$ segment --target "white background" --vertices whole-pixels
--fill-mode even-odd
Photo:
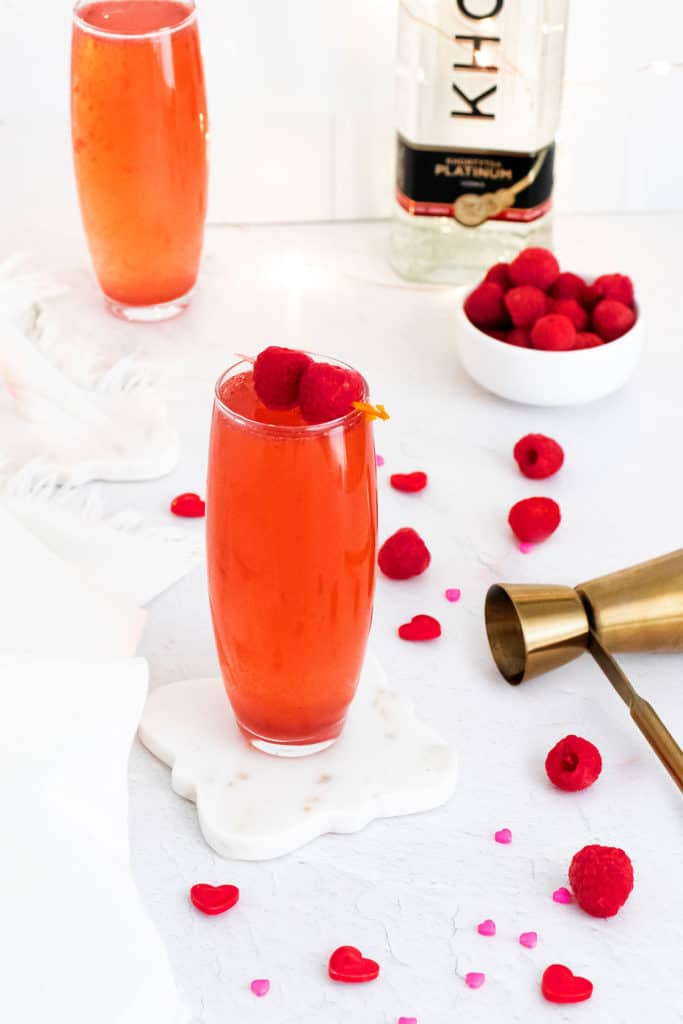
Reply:
[[[213,159],[210,219],[215,222],[284,221],[380,217],[390,212],[393,169],[393,64],[397,0],[202,0],[201,19],[211,118]],[[683,98],[683,67],[664,76],[637,70],[656,60],[683,61],[683,4],[678,0],[665,0],[649,5],[639,0],[571,0],[566,84],[556,200],[560,211],[657,211],[683,208],[680,114]],[[72,180],[68,118],[70,0],[3,0],[0,34],[0,245],[17,245],[30,223],[53,235],[77,216]]]

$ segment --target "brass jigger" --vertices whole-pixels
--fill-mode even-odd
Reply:
[[[486,628],[492,655],[500,672],[508,682],[515,685],[572,661],[586,651],[590,653],[628,707],[632,718],[672,777],[683,792],[683,752],[649,703],[640,697],[610,652],[683,651],[683,554],[681,550],[574,587],[548,585],[494,585],[488,591],[485,607]]]

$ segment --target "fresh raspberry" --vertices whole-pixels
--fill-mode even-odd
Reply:
[[[363,400],[364,388],[363,379],[356,371],[322,362],[311,362],[302,376],[299,391],[299,403],[303,419],[312,424],[327,422],[347,415],[352,409],[352,402]]]
[[[467,316],[474,325],[481,328],[496,327],[503,327],[507,322],[507,312],[503,300],[503,291],[500,285],[493,282],[484,281],[469,294],[464,303],[464,309]]]
[[[518,540],[528,543],[539,543],[545,540],[553,534],[559,525],[561,518],[559,505],[552,499],[545,497],[533,497],[519,501],[509,510],[508,521],[511,528]]]
[[[484,280],[488,282],[492,282],[497,284],[502,288],[503,292],[507,292],[512,286],[509,273],[509,263],[502,262],[494,265],[487,271]]]
[[[576,334],[574,346],[575,350],[591,348],[600,346],[604,344],[604,340],[596,334],[591,332],[580,332]]]
[[[484,333],[493,338],[500,341],[507,341],[509,332],[505,329],[493,328],[484,328]]]
[[[574,735],[568,735],[557,743],[548,753],[545,762],[545,770],[551,782],[560,789],[567,791],[577,791],[587,788],[595,782],[602,770],[602,760],[598,748],[588,740]]]
[[[254,388],[259,399],[268,409],[291,409],[298,403],[300,382],[305,370],[312,362],[311,358],[303,352],[271,345],[259,354],[254,364],[253,373]]]
[[[583,305],[586,300],[588,287],[583,278],[576,274],[569,272],[562,272],[550,288],[549,293],[555,300],[564,299],[573,299]]]
[[[406,579],[422,574],[429,566],[431,559],[430,553],[424,542],[417,532],[411,528],[402,528],[388,538],[380,549],[378,556],[378,563],[381,570],[388,578],[400,580]]]
[[[530,247],[520,252],[510,265],[509,272],[511,280],[514,285],[533,285],[545,291],[557,280],[560,272],[558,261],[550,251],[544,248]]]
[[[577,332],[583,331],[587,328],[589,321],[588,312],[574,299],[559,299],[554,302],[551,309],[552,313],[565,316],[572,322]]]
[[[549,437],[541,434],[529,434],[520,439],[515,446],[513,452],[514,457],[523,475],[531,479],[543,479],[554,475],[562,466],[564,459],[564,453],[562,448],[556,441]]]
[[[525,285],[512,288],[505,294],[504,301],[515,327],[530,328],[538,319],[546,314],[548,310],[548,303],[545,293],[537,287]]]
[[[593,282],[591,294],[598,299],[606,299],[618,301],[632,308],[634,304],[634,290],[632,280],[628,276],[620,274],[606,274],[599,277]]]
[[[574,855],[569,870],[569,881],[577,901],[583,910],[595,917],[613,917],[626,901],[633,888],[634,876],[631,860],[622,849],[590,844]]]
[[[427,486],[428,480],[427,473],[420,471],[416,471],[408,474],[392,474],[390,477],[390,484],[395,489],[407,493],[416,493],[423,490]]]
[[[531,336],[530,331],[520,327],[516,327],[508,332],[506,342],[516,347],[531,348]]]
[[[615,300],[606,299],[599,302],[593,311],[592,318],[593,326],[598,335],[606,341],[611,341],[620,337],[629,331],[636,321],[636,314],[627,305]]]
[[[533,327],[531,333],[532,348],[551,351],[562,351],[572,349],[575,341],[576,331],[573,323],[567,317],[560,314],[551,313],[538,320]]]

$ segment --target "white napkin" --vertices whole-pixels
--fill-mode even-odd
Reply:
[[[81,483],[95,479],[112,480],[137,480],[158,477],[170,471],[177,462],[179,444],[176,432],[169,423],[164,405],[145,379],[145,374],[130,359],[98,375],[93,369],[88,387],[76,383],[49,359],[51,340],[42,305],[43,295],[55,290],[36,277],[18,274],[15,260],[0,264],[0,473],[7,476],[39,457],[44,467],[61,481]]]
[[[0,745],[0,805],[3,817],[3,836],[0,851],[0,1020],[9,1024],[181,1024],[188,1019],[177,995],[163,947],[139,900],[128,867],[127,802],[127,759],[147,691],[147,666],[141,659],[5,658],[0,658],[0,699],[2,703],[2,741]]]

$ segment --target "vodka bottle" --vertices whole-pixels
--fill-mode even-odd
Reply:
[[[391,261],[401,275],[414,280],[459,282],[470,280],[494,262],[507,260],[526,245],[550,245],[554,152],[561,99],[568,0],[400,0],[397,69],[397,165],[395,211],[391,234]]]

